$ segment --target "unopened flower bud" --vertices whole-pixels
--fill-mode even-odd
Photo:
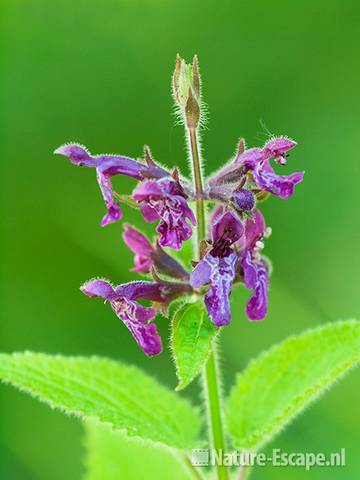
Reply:
[[[245,211],[250,211],[254,208],[255,204],[255,196],[252,191],[249,190],[244,188],[240,188],[240,189],[235,190],[233,194],[233,202],[236,208],[237,209]]]
[[[188,128],[197,128],[199,124],[200,120],[200,80],[197,57],[195,55],[192,64],[186,64],[184,59],[182,59],[178,54],[176,61],[175,69],[172,81],[173,94],[176,104],[179,108],[181,113]]]

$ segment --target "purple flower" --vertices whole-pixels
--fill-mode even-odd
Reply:
[[[251,251],[247,251],[243,257],[241,264],[244,272],[245,287],[254,291],[247,303],[246,309],[247,315],[250,320],[260,320],[264,319],[267,313],[268,303],[268,297],[269,275],[268,267],[265,261],[261,258],[257,259],[252,258]]]
[[[215,257],[225,257],[232,252],[231,245],[238,241],[242,236],[244,232],[244,228],[239,218],[234,213],[227,211],[222,207],[220,207],[214,211],[212,219],[212,250],[209,252]]]
[[[256,242],[262,239],[266,231],[266,227],[265,220],[261,212],[257,209],[255,209],[252,218],[248,218],[245,223],[245,233],[241,240],[243,241],[243,247],[242,245],[243,250],[253,250],[256,246]]]
[[[140,347],[146,355],[153,356],[162,352],[162,342],[155,324],[149,323],[156,315],[156,309],[145,307],[135,301],[139,298],[158,301],[162,301],[161,288],[159,284],[153,284],[149,282],[135,282],[118,286],[114,288],[107,280],[96,279],[88,282],[81,287],[82,292],[91,297],[101,297],[109,301],[114,312],[123,322],[129,330]]]
[[[190,278],[190,283],[193,288],[198,288],[210,282],[210,288],[205,297],[205,302],[210,318],[215,325],[220,326],[228,324],[231,318],[230,305],[229,300],[233,281],[235,276],[238,257],[237,253],[232,250],[231,245],[238,241],[243,234],[244,230],[243,226],[239,219],[231,212],[224,212],[223,209],[215,213],[213,218],[212,237],[213,243],[212,248],[199,263],[192,272]]]
[[[118,317],[125,324],[144,353],[149,356],[153,356],[162,352],[162,342],[155,324],[149,322],[155,318],[157,311],[153,308],[145,307],[135,301],[139,299],[149,300],[166,306],[173,299],[182,294],[190,292],[190,287],[185,284],[165,282],[160,283],[144,282],[145,281],[132,282],[114,287],[107,280],[95,279],[84,284],[81,288],[82,292],[91,297],[101,297],[110,302],[112,309]]]
[[[164,178],[157,181],[144,181],[137,187],[133,193],[133,198],[140,203],[142,213],[146,221],[150,223],[160,220],[160,223],[156,229],[160,235],[159,244],[164,247],[166,246],[177,250],[181,248],[182,242],[189,239],[192,234],[192,229],[186,220],[189,219],[192,225],[196,226],[196,220],[194,215],[187,203],[186,195],[179,182],[171,178]]]
[[[247,173],[252,171],[254,182],[258,188],[278,196],[283,199],[287,199],[293,195],[295,186],[303,180],[304,172],[296,172],[290,175],[279,175],[275,173],[269,161],[272,157],[278,165],[286,165],[286,159],[288,152],[296,146],[296,142],[286,137],[278,137],[272,139],[265,144],[263,148],[253,148],[245,150],[242,147],[238,152],[235,159],[226,165],[209,180],[208,187],[211,196],[215,191],[215,198],[220,185],[231,183],[235,183],[241,181],[245,182],[248,177]],[[233,198],[235,207],[237,198]]]
[[[288,151],[296,146],[296,142],[290,139],[283,137],[278,137],[267,142],[262,149],[253,149],[245,152],[236,159],[236,164],[241,164],[253,171],[254,179],[259,188],[275,195],[283,199],[287,199],[293,195],[295,186],[303,180],[304,172],[296,172],[290,175],[277,175],[271,166],[269,161],[272,157],[279,165],[285,165]]]
[[[259,148],[255,148],[244,150],[245,145],[243,143],[242,146],[237,152],[235,158],[231,160],[212,176],[207,183],[207,186],[210,192],[215,189],[215,191],[221,186],[231,183],[238,183],[245,178],[246,171],[252,170],[262,158],[262,150]]]
[[[153,261],[151,257],[154,249],[148,239],[140,232],[134,228],[129,225],[124,225],[123,238],[126,244],[134,254],[134,267],[131,271],[142,273],[149,273],[153,265]]]
[[[263,320],[267,314],[268,300],[269,272],[267,264],[260,256],[259,251],[263,245],[260,243],[265,233],[266,227],[264,219],[259,210],[255,210],[254,215],[252,219],[248,218],[245,225],[245,233],[243,240],[242,250],[239,255],[240,260],[239,265],[243,275],[246,288],[253,290],[253,293],[247,303],[246,310],[247,315],[250,320]]]
[[[288,151],[296,147],[297,143],[294,141],[286,137],[275,137],[265,143],[264,148],[251,148],[239,153],[233,162],[236,164],[240,164],[245,165],[252,170],[258,163],[268,159],[273,158],[278,164],[283,165],[287,164],[286,159],[288,155]]]
[[[287,199],[293,195],[295,186],[303,180],[304,172],[298,172],[288,175],[278,175],[275,173],[268,160],[264,160],[263,162],[257,164],[253,172],[256,183],[261,189],[271,193],[283,199]]]
[[[104,226],[122,219],[122,214],[121,209],[114,199],[111,181],[111,177],[115,175],[123,175],[131,177],[137,180],[142,180],[146,177],[152,176],[160,178],[169,174],[164,169],[157,167],[154,163],[146,165],[125,156],[109,155],[104,154],[100,155],[92,156],[85,147],[77,144],[66,144],[56,149],[54,153],[66,156],[75,165],[91,167],[96,168],[97,178],[105,203],[107,211],[106,215],[102,219],[101,225]]]
[[[254,148],[248,149],[246,150],[235,158],[233,162],[233,166],[237,165],[237,166],[241,165],[246,167],[246,169],[250,170],[254,169],[257,164],[262,161],[264,157],[263,152],[261,148],[256,147]]]
[[[123,238],[126,244],[134,253],[134,267],[131,271],[142,273],[149,273],[154,266],[160,273],[163,273],[171,277],[188,281],[189,277],[189,273],[182,267],[182,265],[169,255],[157,244],[154,247],[145,236],[141,232],[129,225],[124,225],[124,229]]]
[[[264,157],[269,158],[273,158],[278,164],[283,165],[287,164],[286,159],[288,151],[295,147],[296,147],[297,143],[291,139],[286,137],[275,137],[266,143],[262,150]]]
[[[190,282],[193,288],[198,288],[205,284],[210,283],[210,289],[205,296],[205,304],[211,320],[216,326],[220,326],[227,325],[231,319],[230,303],[229,301],[232,285],[234,279],[237,260],[237,254],[233,252],[225,257],[215,257],[211,254],[207,254],[198,264],[190,276]]]

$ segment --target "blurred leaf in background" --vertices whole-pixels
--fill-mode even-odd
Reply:
[[[139,441],[139,439],[132,439],[125,437],[118,432],[113,432],[106,426],[100,425],[93,421],[89,421],[86,425],[86,434],[85,438],[86,454],[85,458],[86,472],[84,480],[117,480],[124,477],[128,480],[136,480],[143,477],[145,470],[147,478],[168,478],[174,480],[188,480],[192,478],[187,473],[186,468],[168,450],[149,444]]]
[[[234,320],[222,336],[222,356],[226,367],[225,390],[252,356],[288,335],[325,322],[359,316],[358,274],[360,263],[360,250],[355,248],[360,238],[358,181],[360,173],[359,153],[360,7],[357,1],[321,0],[317,2],[257,1],[216,1],[124,0],[84,1],[4,0],[1,5],[0,103],[1,107],[0,155],[2,167],[1,301],[0,350],[7,352],[28,349],[52,353],[105,355],[139,365],[171,387],[176,387],[175,370],[168,353],[155,360],[145,359],[111,312],[99,303],[90,302],[79,291],[80,284],[97,274],[119,283],[129,280],[133,257],[121,240],[121,224],[99,228],[104,209],[93,171],[74,167],[51,152],[65,141],[76,140],[88,146],[92,153],[114,152],[140,157],[144,142],[150,145],[155,158],[169,165],[178,164],[185,174],[187,165],[182,128],[174,126],[170,93],[170,78],[177,51],[189,60],[195,52],[199,55],[205,101],[209,104],[210,118],[202,139],[207,173],[231,156],[241,134],[251,146],[262,144],[270,133],[293,136],[300,144],[289,159],[289,170],[306,170],[306,179],[289,202],[274,198],[263,206],[273,234],[266,246],[266,254],[273,260],[269,317],[260,324],[247,322],[243,313],[248,292],[241,288],[233,295]],[[81,429],[75,421],[61,417],[22,395],[1,386],[0,451],[0,477],[39,480],[81,478]],[[360,384],[358,375],[342,382],[276,440],[276,446],[288,451],[335,451],[347,446],[347,469],[331,471],[331,478],[354,478],[359,471],[357,395]],[[288,470],[266,469],[267,479],[289,479]],[[140,217],[132,209],[124,207],[125,220],[136,225]],[[328,479],[328,469],[314,469],[306,478]],[[130,192],[130,180],[118,178],[115,183],[121,193]],[[160,327],[163,338],[168,337],[169,327],[165,318]],[[199,401],[198,389],[195,384],[187,394]],[[291,479],[303,478],[302,470],[291,470]],[[264,473],[254,471],[254,480]]]

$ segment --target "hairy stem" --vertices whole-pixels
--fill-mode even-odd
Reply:
[[[206,365],[204,368],[203,376],[205,395],[207,402],[208,421],[211,444],[212,448],[218,452],[226,452],[226,446],[223,425],[220,389],[219,372],[217,364],[217,358],[216,353],[214,350],[210,356]],[[217,464],[217,480],[228,480],[229,476],[227,466]]]
[[[205,397],[207,402],[207,411],[210,441],[213,449],[224,452],[226,448],[221,409],[221,402],[219,373],[217,363],[216,352],[212,351],[204,369],[203,376],[203,381]],[[200,259],[200,242],[206,237],[206,221],[203,197],[203,185],[200,152],[196,129],[189,129],[189,140],[193,169],[196,194],[196,212],[198,228],[197,229],[198,249],[197,254]],[[217,465],[217,476],[218,480],[228,480],[229,477],[227,468],[223,465]]]
[[[203,185],[201,167],[201,163],[200,152],[197,134],[197,130],[193,128],[188,130],[189,137],[189,141],[191,153],[193,169],[194,179],[194,183],[196,195],[196,214],[198,227],[197,230],[197,243],[199,247],[201,240],[205,239],[206,229],[205,221],[206,223],[203,195]],[[198,250],[198,256],[200,253]]]

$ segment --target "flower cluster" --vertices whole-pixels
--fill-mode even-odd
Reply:
[[[96,169],[97,179],[107,209],[101,223],[103,227],[122,218],[119,200],[124,197],[113,191],[111,178],[116,175],[125,175],[139,182],[132,193],[131,200],[138,207],[147,223],[156,223],[157,238],[153,243],[141,232],[128,224],[124,225],[123,240],[134,254],[134,267],[131,271],[150,276],[148,281],[136,281],[114,287],[108,281],[101,279],[91,280],[81,287],[82,292],[91,297],[100,297],[109,302],[116,315],[121,319],[145,354],[151,356],[159,354],[162,350],[161,338],[153,321],[158,311],[166,312],[170,303],[177,298],[193,295],[203,296],[210,320],[218,327],[229,324],[231,319],[230,298],[232,288],[241,283],[252,292],[246,306],[247,317],[251,320],[261,320],[266,317],[268,306],[269,264],[262,254],[265,239],[271,234],[257,205],[271,194],[286,200],[292,196],[296,185],[302,181],[304,172],[296,172],[289,175],[280,175],[274,172],[271,160],[282,167],[286,165],[288,153],[297,145],[294,141],[286,137],[273,137],[261,148],[246,148],[244,140],[240,140],[235,156],[206,181],[200,198],[191,181],[182,176],[176,168],[171,171],[155,162],[146,146],[143,160],[136,160],[120,155],[91,155],[86,148],[78,144],[67,144],[58,148],[55,153],[66,156],[73,164]],[[197,224],[192,206],[200,200],[210,207],[206,239],[201,242],[200,258],[188,265],[183,265],[174,257],[169,254],[170,249],[179,250],[192,235]],[[176,96],[183,107],[190,128],[197,128],[198,114],[191,114],[199,96],[199,84],[197,63],[193,65],[193,77],[182,71],[182,64],[177,64],[174,79]],[[180,81],[182,73],[186,80],[184,89]],[[150,302],[150,306],[142,305],[139,300]]]

